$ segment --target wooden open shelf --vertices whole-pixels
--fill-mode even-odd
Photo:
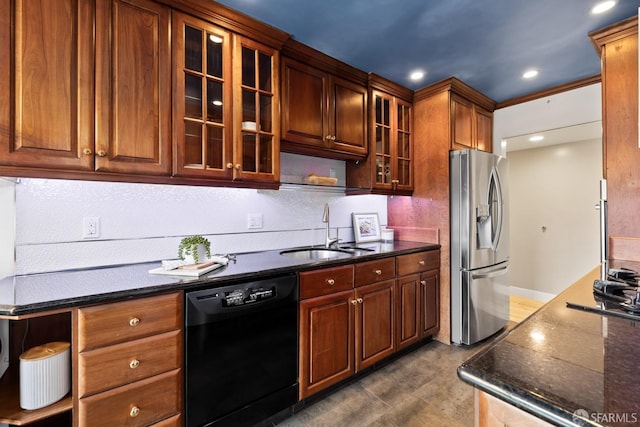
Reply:
[[[0,382],[0,423],[4,423],[18,426],[27,425],[34,422],[48,418],[52,416],[72,410],[73,406],[73,400],[70,393],[61,400],[43,408],[32,410],[25,410],[20,407],[19,386],[16,375],[12,377],[11,372],[7,372]]]

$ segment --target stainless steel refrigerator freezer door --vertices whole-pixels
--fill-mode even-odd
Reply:
[[[507,261],[509,257],[508,237],[507,160],[494,154],[473,150],[451,152],[451,250],[453,271],[460,269],[477,269]]]
[[[492,335],[504,327],[509,320],[509,271],[508,263],[472,271],[460,271],[460,299],[462,304],[458,319],[452,319],[452,341],[461,344],[473,344]]]

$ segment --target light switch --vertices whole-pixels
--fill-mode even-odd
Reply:
[[[262,229],[263,227],[263,217],[262,213],[252,213],[247,215],[247,225],[248,229]]]

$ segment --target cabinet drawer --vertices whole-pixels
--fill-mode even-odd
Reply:
[[[329,294],[346,290],[353,289],[354,271],[352,265],[346,266],[338,267],[300,273],[300,299],[304,299]]]
[[[82,399],[78,403],[78,418],[80,426],[102,427],[125,426],[145,426],[163,420],[180,412],[181,404],[181,369],[172,371]]]
[[[139,299],[78,309],[78,351],[104,346],[152,335],[157,333],[180,329],[182,322],[180,292],[171,294]]]
[[[389,258],[355,264],[355,287],[386,280],[394,278],[396,273],[395,260],[394,256]]]
[[[78,357],[79,398],[155,375],[180,367],[181,334],[179,330],[80,353]]]
[[[396,257],[397,263],[397,272],[399,276],[436,269],[440,267],[440,250],[434,250],[432,251],[426,251],[413,254],[403,255]]]

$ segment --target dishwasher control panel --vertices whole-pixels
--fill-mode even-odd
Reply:
[[[272,298],[276,296],[275,287],[268,288],[258,287],[259,288],[235,289],[230,291],[224,292],[224,296],[222,302],[223,307],[237,306],[254,303]]]

